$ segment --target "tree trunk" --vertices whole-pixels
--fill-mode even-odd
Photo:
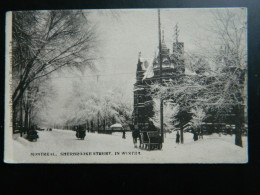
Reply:
[[[28,132],[28,110],[26,110],[25,115],[25,123],[24,124],[26,125],[24,125],[27,132]]]
[[[90,131],[89,128],[89,122],[88,120],[86,126],[88,133]]]
[[[28,127],[31,128],[32,126],[32,122],[31,117],[32,119],[31,109],[29,109],[28,114]]]
[[[235,145],[237,145],[241,147],[243,147],[242,140],[242,127],[244,123],[244,113],[243,106],[237,106],[239,107],[235,107],[235,112],[237,113],[236,117],[235,128]]]
[[[103,131],[107,130],[105,129],[106,127],[106,120],[104,118],[103,125]]]
[[[13,109],[16,108],[17,105],[20,100],[22,101],[24,94],[25,91],[29,85],[30,82],[25,83],[25,80],[23,83],[21,80],[17,88],[12,96],[12,103]]]
[[[181,142],[183,145],[184,141],[184,137],[183,130],[183,126],[181,124],[180,129],[180,134]]]
[[[94,128],[94,124],[92,120],[91,121],[91,132],[93,132]]]
[[[99,115],[98,113],[97,122],[97,132],[99,132]]]
[[[242,140],[241,126],[240,125],[236,125],[235,134],[235,145],[237,145],[241,147],[243,147]]]
[[[23,125],[23,113],[22,104],[22,100],[21,98],[20,105],[20,123],[19,121],[20,125],[20,135],[22,138],[22,134],[24,130],[23,127],[24,123]],[[13,108],[14,110],[14,107]]]
[[[203,128],[201,124],[200,129],[200,133],[202,140],[203,138]]]

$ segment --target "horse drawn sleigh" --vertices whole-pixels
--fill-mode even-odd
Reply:
[[[139,139],[139,148],[149,150],[159,149],[160,151],[162,148],[162,141],[161,136],[158,130],[154,131],[147,131],[149,130],[144,131],[140,131],[136,129],[137,130],[133,130],[133,141],[136,148],[137,146],[137,139]]]
[[[82,125],[77,126],[75,127],[76,135],[77,139],[81,140],[85,140],[84,139],[86,135],[86,131]]]
[[[141,148],[149,150],[159,149],[159,151],[162,147],[162,142],[160,134],[158,131],[141,131],[140,134],[140,142]]]
[[[38,137],[39,138],[38,134],[36,130],[29,130],[27,135],[27,139],[32,142],[35,141],[37,141]]]

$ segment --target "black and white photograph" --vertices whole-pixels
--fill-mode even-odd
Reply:
[[[6,13],[5,114],[5,139],[4,162],[9,163],[99,163],[129,163],[133,164],[148,163],[166,164],[171,163],[199,163],[205,164],[220,163],[243,164],[248,163],[248,100],[247,89],[248,83],[247,8],[197,8],[147,9],[104,9],[11,11]]]

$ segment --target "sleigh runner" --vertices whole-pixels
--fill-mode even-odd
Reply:
[[[149,150],[151,150],[156,149],[154,148],[161,149],[162,147],[162,142],[161,137],[158,131],[150,131],[152,132],[146,131],[142,131],[140,132],[141,138],[140,140],[141,144],[141,148]]]

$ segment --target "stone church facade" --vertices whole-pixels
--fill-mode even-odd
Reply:
[[[153,102],[151,97],[149,93],[150,85],[153,83],[160,82],[160,58],[159,54],[154,56],[154,58],[148,60],[141,57],[141,53],[139,53],[136,74],[136,82],[134,85],[134,109],[132,119],[133,117],[133,123],[136,129],[148,128],[149,120],[154,115],[153,110]],[[184,53],[184,42],[179,42],[176,38],[176,41],[172,43],[172,53],[167,47],[165,43],[164,37],[162,37],[161,47],[162,67],[162,82],[165,83],[171,80],[177,79],[185,74]]]

